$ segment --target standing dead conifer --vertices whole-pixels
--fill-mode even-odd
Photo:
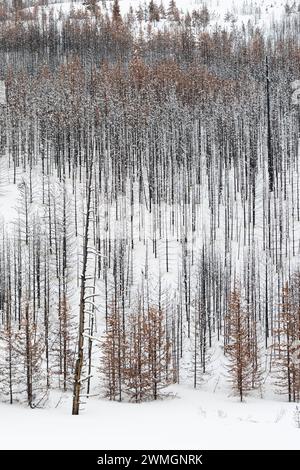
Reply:
[[[124,377],[125,389],[129,396],[130,401],[133,401],[137,403],[149,399],[151,392],[151,378],[148,357],[145,351],[146,323],[144,318],[140,311],[138,314],[132,314],[129,318],[130,330],[127,338],[126,347],[126,364]]]
[[[18,359],[19,370],[17,374],[20,385],[20,391],[26,392],[26,399],[28,404],[31,408],[35,408],[39,404],[47,397],[47,392],[45,372],[43,368],[44,350],[44,344],[42,335],[39,331],[38,325],[34,319],[30,303],[26,299],[21,320],[20,328],[14,337],[13,353]]]
[[[101,347],[102,351],[102,355],[100,371],[104,379],[105,396],[112,400],[122,401],[122,397],[125,363],[125,348],[126,336],[123,327],[123,323],[121,313],[115,301],[110,309],[107,319],[105,336]]]
[[[166,335],[165,320],[165,314],[163,310],[155,307],[149,307],[145,320],[145,338],[143,342],[144,344],[145,352],[148,358],[149,364],[150,377],[152,385],[152,399],[156,400],[159,396],[161,390],[171,383],[171,375],[169,369],[171,357],[170,350],[171,344]]]
[[[287,394],[289,402],[294,401],[299,401],[300,395],[300,363],[298,353],[299,353],[300,331],[300,274],[298,273],[293,276],[290,286],[287,282],[282,290],[282,302],[280,306],[277,325],[274,334],[275,340],[273,344],[273,361],[275,368],[275,385],[279,393]]]
[[[228,364],[227,368],[229,373],[229,379],[234,393],[239,396],[241,401],[251,388],[252,378],[252,360],[249,346],[248,325],[248,318],[242,304],[241,294],[238,288],[235,286],[229,297],[228,310],[226,321],[226,330],[227,340],[225,348],[225,352],[228,359]]]

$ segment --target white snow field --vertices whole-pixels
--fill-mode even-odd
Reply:
[[[183,386],[172,386],[169,390],[174,396],[155,402],[139,404],[128,404],[96,399],[89,399],[87,410],[75,417],[70,415],[71,405],[71,395],[53,394],[51,408],[31,410],[22,406],[0,404],[1,425],[0,430],[0,449],[71,449],[132,450],[153,449],[157,450],[196,449],[203,450],[218,449],[222,450],[241,449],[300,449],[300,430],[295,425],[293,417],[295,404],[249,398],[242,404],[235,398],[227,398],[224,394],[207,392],[190,389]]]

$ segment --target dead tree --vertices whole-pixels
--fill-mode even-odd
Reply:
[[[282,290],[282,302],[280,306],[277,325],[275,332],[275,338],[273,346],[273,362],[275,370],[275,386],[280,394],[287,394],[289,402],[299,401],[300,397],[300,365],[299,356],[300,334],[300,278],[298,273],[292,280],[290,286],[287,282]]]
[[[120,310],[115,300],[109,310],[109,313],[107,319],[107,326],[101,347],[102,354],[100,371],[104,381],[104,392],[105,396],[114,401],[122,401],[122,394],[124,386],[124,372],[126,367],[125,346],[127,338],[123,326],[123,322]]]
[[[93,158],[91,158],[87,184],[87,192],[86,211],[84,227],[83,247],[82,254],[82,266],[80,286],[79,320],[78,329],[78,334],[77,357],[75,368],[74,380],[72,414],[74,415],[78,415],[80,406],[80,393],[81,389],[82,373],[84,362],[84,349],[85,317],[86,295],[86,288],[87,274],[88,260],[89,238],[89,229],[91,217],[92,188],[93,174]]]
[[[252,378],[252,365],[251,354],[249,346],[248,329],[248,319],[242,304],[241,294],[238,288],[235,286],[229,297],[228,311],[226,319],[226,332],[227,340],[225,348],[225,353],[227,357],[228,361],[227,369],[229,373],[229,378],[234,394],[239,395],[241,402],[251,388]]]

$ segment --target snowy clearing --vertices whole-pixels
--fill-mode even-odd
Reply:
[[[246,402],[241,404],[236,399],[227,397],[222,394],[191,390],[182,386],[172,386],[170,390],[175,396],[155,403],[129,404],[90,399],[88,403],[88,410],[77,417],[70,416],[71,402],[71,395],[61,396],[57,394],[51,398],[54,406],[60,401],[58,408],[38,409],[32,410],[19,406],[0,405],[1,424],[0,439],[0,449],[119,449],[124,450],[139,449],[198,449],[202,450],[217,449],[300,449],[300,429],[296,428],[293,420],[294,404],[247,398]]]

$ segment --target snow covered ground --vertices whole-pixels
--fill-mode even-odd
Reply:
[[[228,398],[223,394],[198,391],[181,386],[171,386],[172,397],[153,403],[131,404],[111,402],[94,398],[89,400],[87,410],[77,417],[71,416],[71,395],[53,394],[52,399],[52,408],[31,410],[21,406],[0,404],[1,425],[0,430],[0,449],[120,449],[124,450],[141,449],[198,449],[202,450],[221,449],[300,449],[300,429],[295,426],[294,418],[295,404],[249,398],[242,404],[235,398]]]
[[[8,223],[12,222],[16,216],[16,209],[18,198],[18,186],[13,184],[13,170],[9,166],[9,161],[7,161],[3,157],[0,161],[0,219],[1,223],[5,222]],[[21,180],[18,176],[18,182]]]

